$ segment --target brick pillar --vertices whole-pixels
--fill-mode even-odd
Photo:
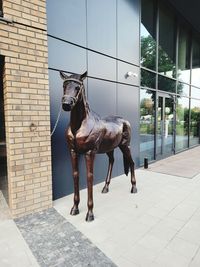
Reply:
[[[48,74],[48,59],[47,42],[46,19],[46,0],[31,0],[27,1],[23,0],[3,0],[3,12],[5,18],[13,20],[14,24],[8,24],[0,23],[0,54],[5,56],[4,81],[4,93],[5,113],[6,135],[8,171],[9,204],[13,216],[16,217],[48,208],[52,206],[52,187],[51,164],[50,122],[50,112]]]

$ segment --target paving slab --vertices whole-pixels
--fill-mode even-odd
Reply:
[[[14,221],[12,220],[10,212],[7,204],[5,200],[1,191],[0,192],[0,266],[3,267],[39,267],[39,266],[29,247],[24,239],[21,234]]]
[[[174,266],[178,267],[191,266],[199,267],[200,235],[199,227],[200,223],[200,172],[191,179],[182,179],[182,176],[167,174],[145,170],[141,168],[136,170],[136,174],[138,194],[130,194],[130,177],[128,178],[124,175],[116,177],[111,182],[109,194],[101,194],[103,183],[94,186],[94,212],[95,218],[94,222],[90,223],[85,222],[85,217],[87,210],[87,190],[81,190],[80,214],[72,217],[69,213],[73,202],[73,194],[53,202],[55,209],[61,214],[98,247],[118,266],[122,267],[137,266],[151,267]],[[183,154],[180,158],[184,158]]]
[[[161,173],[178,176],[183,178],[187,178],[191,179],[193,178],[200,173],[199,154],[200,156],[200,146],[198,146],[183,152],[169,157],[165,159],[160,160],[154,163],[150,164],[148,170],[151,171]]]

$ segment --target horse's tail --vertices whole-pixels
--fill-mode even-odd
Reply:
[[[128,121],[124,121],[123,126],[123,143],[122,141],[123,146],[129,146],[130,144],[131,134],[131,130],[130,123]],[[127,158],[123,152],[124,171],[124,172],[127,177],[129,172],[130,166],[130,162]]]
[[[129,161],[127,159],[123,154],[124,169],[124,172],[127,177],[129,172],[130,166]]]

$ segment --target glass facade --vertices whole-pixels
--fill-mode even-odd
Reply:
[[[191,26],[166,3],[152,0],[141,0],[141,31],[140,35],[141,41],[141,79],[140,102],[140,163],[142,166],[145,156],[151,161],[165,157],[199,144],[200,140],[200,38]]]
[[[2,0],[0,0],[0,16],[3,16],[2,4]]]
[[[191,81],[192,85],[200,87],[200,41],[196,36],[193,38],[192,47],[192,74]]]
[[[156,16],[155,1],[151,1],[146,0],[142,1],[141,18],[141,59],[140,61],[142,66],[150,69],[155,70],[156,68]]]
[[[155,119],[155,95],[154,91],[148,90],[141,90],[140,97],[140,136],[141,140],[140,145],[140,161],[142,161],[146,157],[150,160],[154,159],[154,146]]]
[[[188,133],[189,127],[188,129],[189,123],[188,125],[189,119],[189,98],[179,96],[178,98],[177,96],[176,109],[176,151],[180,151],[187,148],[188,146]]]
[[[190,81],[190,32],[187,26],[181,23],[179,27],[178,42],[178,64],[177,75],[177,79],[183,82],[189,83]]]
[[[176,60],[176,30],[175,17],[173,13],[163,5],[162,4],[159,8],[159,38],[158,42],[159,46],[158,53],[158,72],[161,74],[166,75],[169,77],[175,77],[176,75],[175,58]]]

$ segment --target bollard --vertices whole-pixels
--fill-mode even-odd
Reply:
[[[148,158],[144,158],[144,169],[147,169],[148,167]]]

